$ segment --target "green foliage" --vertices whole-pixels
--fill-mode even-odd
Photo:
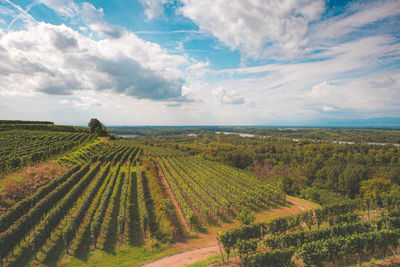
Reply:
[[[99,177],[96,182],[88,191],[83,198],[75,207],[71,212],[72,216],[68,219],[66,224],[63,229],[62,234],[67,250],[68,250],[70,244],[75,236],[76,232],[85,216],[86,213],[90,206],[92,201],[96,195],[99,189],[107,177],[110,170],[110,164],[108,164],[103,171]]]
[[[254,223],[255,218],[254,211],[253,213],[250,209],[244,208],[239,214],[237,218],[243,226],[244,225],[248,225],[252,223]]]
[[[105,127],[98,119],[94,118],[92,118],[89,123],[88,125],[90,133],[97,134],[95,135],[101,136],[105,136],[107,135],[107,131]]]
[[[301,198],[314,201],[315,202],[320,203],[321,197],[320,191],[315,187],[309,187],[301,190],[300,195]]]
[[[16,125],[21,124],[25,124],[44,125],[52,125],[55,123],[48,121],[32,121],[14,120],[0,120],[0,125],[7,124],[12,124]]]
[[[269,266],[271,267],[275,267],[290,266],[292,261],[292,257],[295,252],[295,248],[287,248],[283,249],[280,249],[267,251],[263,251],[258,253],[252,254],[247,255],[241,258],[244,266],[261,267]]]
[[[350,214],[339,215],[330,217],[329,220],[329,224],[330,226],[339,225],[345,223],[354,223],[360,221],[360,217],[356,214],[354,214],[348,213]]]
[[[146,231],[148,230],[149,224],[149,217],[147,212],[146,201],[145,192],[143,186],[143,171],[141,166],[137,165],[136,164],[137,182],[137,188],[139,213],[140,217],[139,218],[140,226],[142,233],[143,236],[146,237]]]
[[[375,179],[370,179],[362,182],[361,185],[361,190],[362,196],[366,199],[371,199],[375,201],[380,200],[381,200],[386,192],[390,191],[392,185],[390,180],[382,178],[373,178]]]
[[[368,225],[356,224],[342,228],[338,227],[334,227],[329,230],[307,231],[309,232],[302,231],[297,234],[291,234],[286,232],[301,228],[304,223],[311,229],[311,226],[319,222],[319,225],[333,216],[337,216],[345,213],[349,213],[353,212],[360,207],[360,202],[355,200],[352,200],[323,207],[313,212],[313,210],[305,211],[296,215],[275,218],[267,222],[251,224],[227,230],[218,235],[218,239],[227,253],[228,254],[240,244],[242,240],[256,239],[260,240],[270,233],[272,237],[266,239],[265,244],[273,248],[279,248],[300,245],[302,241],[309,240],[318,240],[325,237],[346,234],[350,232],[361,232],[369,230]],[[349,214],[348,217],[359,216]]]
[[[0,131],[0,173],[18,168],[47,159],[53,156],[69,150],[87,141],[91,137],[87,134],[83,133],[74,133],[64,132],[66,133],[27,131]]]
[[[19,202],[14,206],[8,210],[6,214],[2,215],[0,218],[0,232],[4,232],[7,229],[19,218],[28,212],[30,208],[34,206],[42,199],[53,190],[62,183],[66,181],[73,174],[78,171],[81,167],[80,165],[76,165],[60,177],[54,179],[46,185],[40,188],[36,193],[29,197]]]
[[[240,240],[245,240],[257,238],[259,239],[263,237],[267,233],[268,233],[267,229],[268,225],[265,223],[254,223],[256,224],[245,225],[241,227],[231,229],[219,234],[218,239],[229,256],[231,250],[234,249]]]
[[[239,239],[236,245],[238,249],[238,251],[241,256],[241,257],[245,257],[250,253],[255,253],[258,246],[259,239],[255,238],[252,239],[240,240]]]
[[[250,134],[267,136],[273,138],[277,138],[282,137],[288,140],[293,139],[305,139],[298,143],[302,145],[306,145],[311,143],[310,139],[321,141],[336,141],[369,142],[377,142],[400,143],[400,134],[398,130],[382,129],[365,129],[343,128],[322,128],[318,129],[312,128],[284,128],[266,127],[258,126],[260,127],[216,126],[179,127],[177,126],[137,126],[135,127],[109,127],[113,133],[118,134],[145,136],[167,136],[192,134],[201,135],[203,134],[212,135],[217,132],[245,133]],[[238,134],[225,135],[219,133],[218,137],[235,138],[239,138]],[[194,137],[190,136],[191,140]]]
[[[364,233],[373,230],[370,224],[366,222],[357,222],[359,223],[336,225],[331,228],[307,231],[302,230],[294,232],[290,232],[282,235],[272,235],[266,238],[263,242],[267,247],[274,249],[292,247],[299,247],[303,244],[315,241],[327,239],[332,238],[339,236],[345,236],[353,234]]]
[[[88,129],[84,127],[70,126],[63,125],[43,124],[0,124],[0,131],[7,131],[16,130],[21,131],[25,130],[32,131],[37,131],[56,132],[60,133],[63,132],[67,132],[84,133],[88,133]]]
[[[99,157],[99,156],[104,154],[111,150],[111,148],[109,144],[102,142],[97,138],[96,139],[94,135],[92,135],[90,140],[93,140],[89,142],[86,145],[71,153],[69,153],[58,160],[59,163],[63,165],[74,164],[91,161],[91,160],[96,161]]]
[[[371,232],[351,235],[344,237],[337,237],[303,244],[298,253],[298,256],[303,259],[304,263],[308,265],[315,265],[319,266],[324,263],[334,262],[350,255],[361,254],[374,254],[378,252],[382,252],[385,253],[392,248],[396,248],[399,242],[400,237],[400,233],[396,231],[377,231],[375,232]]]
[[[268,207],[285,202],[285,196],[283,192],[273,184],[260,182],[257,178],[250,174],[221,164],[194,157],[185,157],[177,156],[175,157],[161,157],[158,161],[169,184],[176,195],[180,195],[192,210],[198,220],[204,224],[210,219],[217,219],[222,216],[229,217],[233,214],[239,212],[248,207]]]
[[[77,183],[57,205],[55,209],[52,209],[46,217],[43,224],[40,224],[38,229],[35,229],[34,236],[29,240],[29,244],[33,247],[34,254],[38,252],[41,246],[43,246],[53,231],[58,225],[59,223],[76,201],[86,187],[92,180],[96,175],[100,169],[100,164],[97,164]],[[66,234],[65,237],[70,239],[71,235]]]
[[[110,200],[114,191],[115,186],[117,183],[119,175],[120,168],[120,164],[118,164],[112,175],[112,179],[111,179],[101,197],[99,205],[97,210],[93,217],[93,219],[90,226],[90,231],[93,242],[95,247],[97,246],[97,240],[100,234],[101,225],[102,225],[107,207]]]
[[[0,255],[8,255],[29,233],[55,205],[59,208],[58,202],[63,199],[67,199],[65,205],[71,205],[70,200],[74,198],[76,193],[81,191],[81,187],[78,188],[73,195],[66,196],[72,188],[78,187],[76,185],[85,175],[89,171],[90,165],[88,164],[72,175],[63,183],[59,185],[50,193],[43,198],[32,208],[26,214],[22,214],[8,229],[0,234],[0,243],[7,244],[1,248]],[[32,241],[34,243],[43,241],[41,234],[46,235],[48,234],[47,230],[44,230],[37,234],[37,238]],[[57,211],[49,214],[50,218],[58,219],[63,209],[57,209]],[[91,176],[87,176],[86,181],[92,178]],[[81,186],[85,184],[80,183]],[[52,224],[52,221],[48,222]]]
[[[312,187],[329,190],[352,199],[360,196],[360,186],[362,181],[378,177],[389,179],[394,183],[399,183],[400,165],[400,147],[360,144],[356,143],[351,145],[333,143],[342,134],[342,130],[326,130],[300,129],[296,131],[271,129],[271,134],[275,133],[275,136],[266,138],[243,138],[236,135],[213,134],[205,129],[198,128],[197,131],[205,131],[195,137],[182,135],[177,136],[147,137],[136,137],[135,142],[142,144],[151,144],[151,150],[164,156],[169,153],[183,153],[197,156],[208,160],[220,162],[236,167],[250,170],[259,171],[253,163],[268,160],[268,170],[263,177],[268,181],[279,182],[280,189],[287,193],[297,195],[306,187]],[[370,141],[374,139],[379,140],[384,131],[361,131],[363,136],[357,136],[357,131],[343,131],[356,140],[358,138]],[[301,142],[294,142],[289,139],[281,138],[287,134],[292,135],[316,137],[321,139],[333,132],[332,139],[324,142],[302,140]],[[320,192],[320,203],[330,203],[329,199],[336,196]],[[399,134],[392,131],[387,131],[388,136]],[[311,196],[317,198],[315,192],[310,192]],[[156,129],[151,129],[162,134],[163,128],[160,132]]]

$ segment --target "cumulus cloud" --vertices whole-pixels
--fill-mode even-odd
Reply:
[[[222,87],[218,87],[214,89],[213,88],[212,94],[218,102],[218,103],[223,104],[235,104],[233,105],[243,104],[247,101],[246,100],[243,96],[239,95],[237,91],[233,90],[228,91],[226,90]]]
[[[101,37],[106,38],[117,39],[121,37],[124,33],[124,31],[122,28],[112,25],[105,23],[100,21],[100,22],[93,23],[89,24],[89,28],[93,31],[99,34]]]
[[[48,24],[42,22],[26,30],[9,32],[0,37],[0,86],[3,92],[8,91],[25,94],[27,89],[33,91],[56,95],[68,95],[78,90],[105,90],[136,97],[157,100],[188,101],[182,94],[182,86],[184,82],[182,73],[178,68],[187,61],[183,56],[170,55],[159,46],[142,40],[132,33],[125,32],[117,39],[94,40],[79,33],[64,25],[59,26]]]
[[[209,32],[231,49],[238,49],[246,55],[252,57],[264,57],[271,55],[271,51],[277,52],[282,51],[286,54],[296,54],[307,42],[306,36],[310,22],[319,19],[324,10],[324,0],[272,0],[268,1],[214,0],[205,0],[201,1],[193,0],[180,0],[183,4],[180,10],[181,13],[192,20],[203,30]]]
[[[167,0],[140,0],[140,1],[144,7],[145,13],[148,19],[153,19],[161,15],[164,11],[163,5],[167,3],[169,1]]]
[[[191,19],[199,26],[198,37],[208,39],[212,35],[222,42],[216,42],[217,49],[227,50],[222,44],[241,52],[242,62],[239,68],[212,70],[218,60],[211,56],[200,63],[189,56],[192,51],[184,49],[187,39],[179,41],[172,54],[158,44],[145,41],[126,29],[106,22],[103,10],[88,3],[69,0],[40,0],[33,2],[48,6],[68,25],[53,25],[35,21],[29,14],[29,5],[22,9],[7,0],[0,12],[7,24],[20,19],[25,28],[19,23],[8,29],[6,24],[0,31],[0,105],[3,116],[27,115],[30,109],[41,110],[41,118],[48,120],[49,113],[54,114],[55,121],[60,121],[60,114],[82,123],[99,113],[108,121],[121,124],[227,124],[261,124],[273,121],[335,116],[400,116],[400,78],[398,68],[400,45],[397,37],[398,29],[378,30],[395,26],[400,14],[398,1],[392,0],[351,2],[340,15],[325,13],[324,0],[247,0],[218,0],[212,1],[178,0],[179,14]],[[154,19],[169,7],[170,0],[141,0],[148,19]],[[260,58],[275,59],[272,64],[261,65]],[[167,34],[163,31],[141,31],[147,34]],[[183,33],[191,30],[176,30],[168,33]],[[252,67],[245,67],[246,62],[252,62]],[[162,101],[156,106],[152,101]],[[323,21],[319,20],[323,12]]]

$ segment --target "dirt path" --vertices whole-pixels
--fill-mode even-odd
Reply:
[[[164,258],[148,264],[144,265],[144,267],[162,267],[183,266],[204,260],[209,257],[220,253],[219,250],[216,239],[218,233],[224,230],[238,225],[237,221],[230,224],[222,224],[218,227],[208,227],[208,233],[206,234],[197,233],[197,238],[187,240],[187,242],[174,244],[174,247],[184,251],[184,252]],[[305,200],[289,196],[287,196],[287,200],[290,204],[286,206],[270,210],[257,214],[256,215],[256,222],[267,221],[265,220],[280,216],[286,216],[296,214],[300,212],[318,207],[318,205]]]
[[[160,167],[158,166],[157,165],[158,171],[158,175],[160,178],[161,183],[163,187],[164,192],[166,192],[170,197],[177,212],[180,222],[185,228],[188,233],[192,232],[191,231],[186,221],[183,213],[171,189]]]
[[[210,246],[212,247],[207,247],[184,252],[182,253],[167,257],[143,266],[145,267],[180,267],[201,261],[215,255],[219,253],[219,249],[218,246]]]

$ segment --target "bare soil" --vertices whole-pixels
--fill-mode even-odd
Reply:
[[[218,246],[213,246],[209,247],[206,247],[184,252],[182,253],[167,257],[146,265],[143,266],[150,267],[162,267],[183,266],[201,261],[210,257],[218,254],[219,250]]]

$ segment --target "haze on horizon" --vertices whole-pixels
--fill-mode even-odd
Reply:
[[[400,118],[400,0],[371,1],[301,0],[212,0],[140,0],[136,1],[106,0],[0,0],[0,119],[50,120],[60,124],[84,125],[95,116],[107,125],[278,125],[289,125],[303,122],[311,124],[328,121],[360,121],[372,118]]]

